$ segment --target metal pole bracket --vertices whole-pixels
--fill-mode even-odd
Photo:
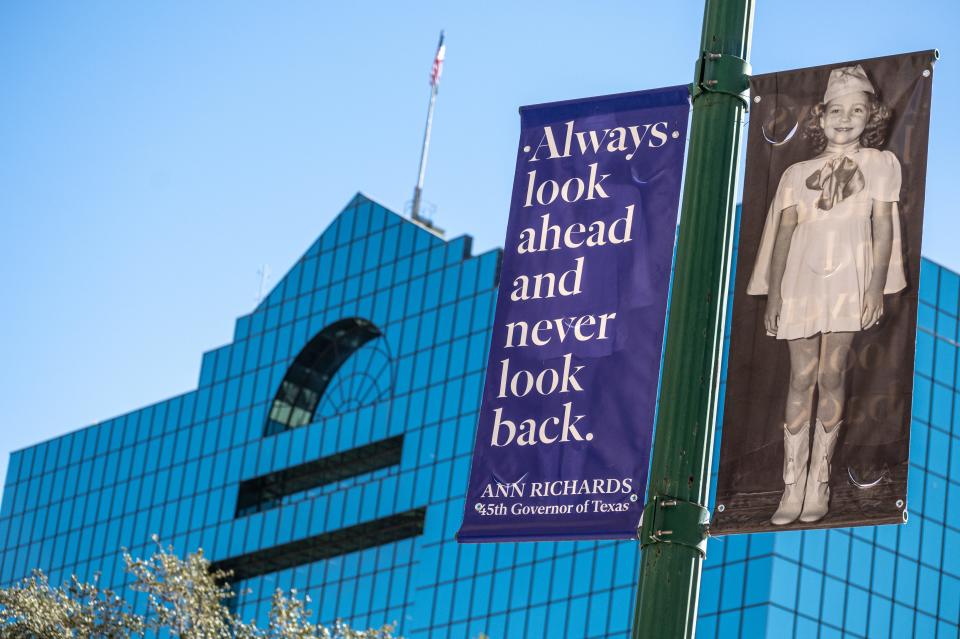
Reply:
[[[705,93],[720,93],[730,95],[738,98],[749,108],[749,78],[752,71],[751,65],[744,59],[731,55],[707,52],[703,52],[696,64],[695,71],[696,82],[692,88],[692,96],[694,100]]]
[[[699,504],[661,495],[654,495],[645,506],[638,534],[642,548],[652,544],[661,543],[679,544],[697,550],[705,559],[709,524],[709,511]]]

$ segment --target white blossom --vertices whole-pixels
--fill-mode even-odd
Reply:
[[[143,636],[144,624],[142,618],[132,613],[128,605],[112,591],[99,587],[99,575],[95,576],[93,583],[83,583],[74,576],[63,586],[53,588],[44,574],[37,569],[31,576],[8,588],[0,588],[0,637],[7,639],[64,639],[96,637],[104,639],[123,639],[133,636]]]
[[[181,559],[171,548],[162,546],[154,535],[157,550],[147,559],[136,558],[124,550],[123,558],[127,572],[134,578],[132,589],[147,594],[147,610],[144,616],[133,613],[130,605],[112,591],[99,587],[99,575],[90,583],[83,583],[75,575],[61,587],[52,587],[43,572],[36,570],[31,576],[12,586],[0,589],[0,639],[125,639],[144,636],[146,631],[180,639],[403,639],[394,635],[395,625],[387,624],[378,629],[354,630],[339,619],[330,627],[310,622],[309,597],[301,598],[295,589],[286,594],[279,589],[273,594],[267,628],[260,628],[254,623],[244,623],[224,603],[235,594],[228,582],[230,573],[214,570],[201,549]]]

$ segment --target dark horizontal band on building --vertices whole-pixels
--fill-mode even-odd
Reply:
[[[419,508],[382,518],[246,554],[214,562],[212,568],[231,573],[230,581],[235,582],[359,551],[418,536],[423,534],[426,508]]]
[[[400,435],[355,448],[244,481],[240,483],[235,514],[237,518],[273,508],[282,504],[285,497],[311,489],[399,464],[401,459],[404,436]]]

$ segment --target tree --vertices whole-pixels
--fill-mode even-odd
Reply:
[[[65,586],[53,588],[41,570],[11,587],[0,588],[0,639],[67,639],[95,637],[103,639],[124,639],[143,636],[148,629],[180,639],[403,639],[393,635],[396,626],[390,625],[364,631],[354,630],[338,619],[332,627],[310,623],[309,598],[300,599],[296,590],[285,593],[279,589],[273,594],[268,625],[262,629],[254,623],[245,623],[224,604],[234,593],[228,582],[229,573],[213,570],[201,549],[182,560],[170,547],[163,547],[154,535],[157,550],[147,559],[136,558],[124,550],[123,557],[126,570],[134,579],[132,589],[147,594],[147,610],[145,615],[134,614],[130,605],[112,591],[100,588],[98,575],[92,583],[83,583],[74,575]]]
[[[46,576],[40,571],[34,571],[33,575],[8,588],[0,589],[0,637],[7,639],[64,639],[98,637],[105,639],[125,639],[133,635],[143,635],[144,619],[132,613],[126,602],[109,590],[100,588],[98,574],[92,583],[82,583],[73,575],[67,584],[57,588],[51,586]]]
[[[154,535],[157,550],[147,559],[134,558],[125,550],[123,555],[126,571],[134,577],[133,590],[147,593],[147,627],[154,629],[167,629],[173,637],[184,639],[232,639],[232,626],[236,623],[224,602],[234,594],[226,580],[230,575],[221,571],[213,571],[202,549],[188,555],[186,559],[182,559],[174,553],[171,547],[164,548]]]
[[[273,593],[268,626],[264,630],[252,625],[243,624],[238,628],[237,639],[393,639],[394,625],[386,625],[380,628],[361,631],[354,630],[338,619],[330,629],[318,624],[314,625],[309,622],[310,612],[305,606],[305,602],[297,597],[297,590],[292,590],[288,596],[278,589]],[[304,600],[309,603],[309,596]]]

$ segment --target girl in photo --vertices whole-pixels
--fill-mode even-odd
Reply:
[[[784,437],[783,494],[770,523],[777,525],[818,521],[828,513],[830,497],[830,464],[843,423],[848,355],[859,332],[874,329],[883,320],[884,296],[906,288],[897,204],[901,185],[900,163],[893,153],[882,150],[891,112],[881,103],[863,68],[858,65],[831,70],[823,101],[808,114],[804,134],[813,143],[815,157],[793,164],[784,172],[768,212],[757,257],[747,291],[751,295],[768,295],[763,319],[767,334],[788,344],[790,373],[783,428]]]

